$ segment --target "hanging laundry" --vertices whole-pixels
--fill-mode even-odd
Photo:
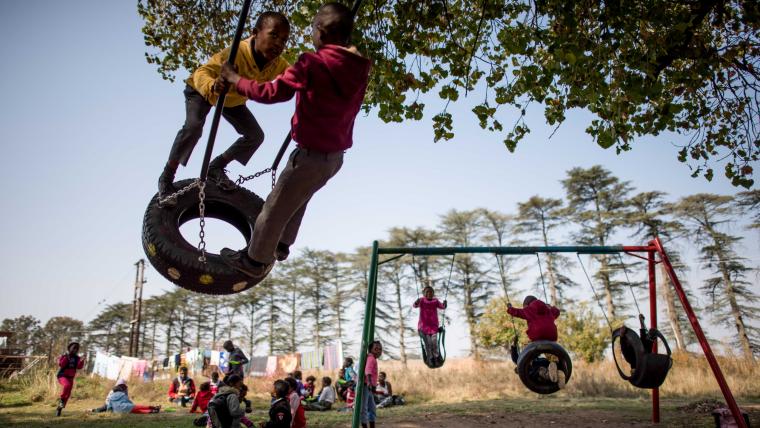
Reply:
[[[298,354],[290,354],[288,355],[278,356],[278,371],[281,373],[291,373],[297,369],[300,355]]]
[[[229,369],[229,353],[226,351],[222,351],[220,352],[219,363],[219,367],[222,373],[227,373]]]
[[[174,368],[179,369],[181,366],[182,361],[181,356],[179,353],[174,355]]]
[[[300,366],[302,370],[319,369],[321,368],[321,363],[322,359],[321,356],[322,352],[315,350],[301,353]]]
[[[220,363],[220,352],[218,351],[211,351],[210,361],[210,365],[213,365],[219,367]]]
[[[119,373],[121,369],[121,364],[122,362],[120,358],[116,356],[108,356],[108,362],[106,374],[106,378],[113,380],[117,380]]]
[[[101,377],[107,377],[109,355],[100,351],[97,351],[95,361],[93,365],[93,371],[92,373]]]
[[[278,364],[278,357],[276,356],[268,356],[267,358],[266,373],[265,371],[266,376],[274,376],[277,374]]]
[[[168,369],[169,367],[169,358],[167,357],[163,359],[162,366],[163,369]]]
[[[330,371],[336,370],[342,367],[343,357],[342,343],[340,342],[323,347],[322,368],[323,370]]]
[[[138,360],[132,364],[132,375],[134,379],[142,381],[148,365],[148,361],[144,360]]]
[[[131,357],[126,357],[122,356],[121,359],[119,372],[116,379],[122,379],[127,380],[131,377],[132,373],[133,364],[137,362],[137,358]]]
[[[251,376],[260,377],[267,375],[267,367],[268,357],[264,356],[259,356],[257,357],[252,357],[250,360],[250,367],[249,372]]]

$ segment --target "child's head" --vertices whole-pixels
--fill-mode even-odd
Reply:
[[[123,379],[119,379],[115,385],[113,389],[114,392],[126,392],[128,388],[125,380]]]
[[[346,368],[353,366],[354,362],[354,360],[350,357],[346,357],[344,360],[344,362],[343,367]]]
[[[382,345],[380,341],[377,340],[372,342],[369,346],[369,353],[373,355],[377,358],[379,358],[382,354]]]
[[[241,383],[239,389],[239,396],[242,400],[246,396],[248,391],[248,387],[243,383]]]
[[[287,383],[289,387],[289,392],[293,392],[297,390],[298,386],[296,379],[292,377],[288,377],[284,379]]]
[[[252,38],[255,40],[254,47],[257,53],[264,57],[267,61],[271,61],[280,55],[284,49],[290,33],[290,25],[288,20],[285,15],[279,12],[267,11],[259,15],[252,33]]]
[[[238,375],[233,375],[235,374],[228,376],[225,381],[225,385],[235,388],[240,389],[243,384],[243,379]]]
[[[429,286],[425,286],[427,287],[424,287],[423,292],[424,297],[429,300],[434,298],[434,291],[433,287]]]
[[[273,390],[274,394],[273,395],[277,398],[286,398],[290,391],[290,385],[285,381],[280,379],[273,382]]]
[[[329,377],[323,377],[322,380],[322,385],[326,387],[327,386],[331,385],[332,381],[333,380]]]
[[[187,377],[188,373],[188,368],[183,366],[184,367],[180,367],[179,371],[179,375],[182,377]]]
[[[202,391],[210,391],[211,384],[209,383],[211,382],[204,382],[199,385],[199,390]]]
[[[345,370],[346,369],[343,368],[339,369],[338,376],[339,378],[343,378],[345,375]]]
[[[523,305],[524,307],[527,306],[534,301],[538,300],[535,296],[531,295],[529,295],[525,297],[523,301]]]
[[[74,355],[78,353],[80,348],[80,344],[77,342],[72,342],[68,344],[67,349],[69,353],[69,354]]]
[[[301,380],[302,378],[302,372],[299,370],[297,370],[292,373],[292,377],[293,377],[297,380]]]
[[[215,383],[217,383],[219,380],[219,373],[216,371],[215,371],[211,373],[211,380]]]
[[[306,383],[310,384],[314,384],[316,380],[316,377],[312,375],[311,375],[306,378]]]
[[[230,340],[228,340],[223,343],[223,350],[224,348],[227,352],[231,352],[234,351],[234,345],[232,341]]]
[[[385,381],[387,377],[386,373],[381,371],[378,375],[378,380],[381,382],[385,382]]]
[[[349,8],[341,3],[331,2],[325,4],[320,7],[312,22],[312,36],[315,47],[318,49],[327,44],[333,44],[343,46],[348,46],[353,27],[353,17]]]

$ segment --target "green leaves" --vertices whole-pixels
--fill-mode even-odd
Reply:
[[[482,128],[497,133],[511,152],[530,130],[522,123],[503,135],[501,106],[524,106],[535,100],[545,105],[545,121],[553,127],[564,122],[566,109],[582,108],[598,116],[586,130],[600,148],[615,148],[619,153],[633,148],[641,136],[683,135],[676,143],[687,150],[677,149],[678,160],[688,163],[695,175],[710,178],[717,163],[735,186],[752,186],[754,170],[746,166],[760,160],[760,95],[760,15],[752,2],[669,2],[650,0],[623,2],[544,0],[535,7],[527,2],[473,2],[463,0],[365,3],[359,12],[353,41],[361,52],[374,62],[364,110],[375,111],[382,121],[422,120],[428,99],[462,103],[461,95],[474,95],[483,101],[471,111]],[[230,42],[242,0],[220,2],[177,0],[138,0],[138,12],[144,21],[143,32],[147,48],[146,59],[164,79],[175,80],[177,72],[189,72]],[[285,56],[292,61],[302,50],[311,49],[310,22],[321,2],[310,0],[287,2],[276,0],[265,7],[285,13],[292,23],[291,42]],[[434,141],[454,138],[453,118],[445,112],[433,118]],[[249,28],[265,4],[256,2],[253,8]]]

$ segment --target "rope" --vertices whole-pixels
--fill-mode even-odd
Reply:
[[[630,280],[626,266],[624,262],[620,253],[617,253],[618,258],[624,271],[627,283],[638,313],[641,317],[642,314],[640,309],[638,303],[637,299],[633,290],[632,284]]]
[[[540,274],[541,282],[544,294],[545,299],[545,303],[549,301],[545,283],[539,253],[536,253],[537,260],[538,262],[538,266]]]
[[[511,305],[510,299],[508,294],[506,291],[506,285],[504,269],[498,254],[494,253],[497,262],[497,266],[499,267],[501,281],[505,288],[505,296],[509,305]],[[513,342],[515,347],[516,347],[519,335],[517,330],[515,321],[513,316],[510,313],[510,317],[513,331],[513,338],[514,336]]]
[[[613,331],[612,326],[602,305],[600,299],[586,270],[585,266],[582,261],[579,253],[576,253],[577,257],[590,286],[595,297],[595,299],[599,306],[602,313],[611,332]]]

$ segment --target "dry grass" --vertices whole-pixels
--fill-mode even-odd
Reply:
[[[477,400],[535,396],[522,385],[514,371],[512,362],[490,361],[479,362],[471,359],[450,359],[442,369],[431,370],[425,367],[421,361],[410,361],[406,368],[398,361],[380,361],[380,370],[387,372],[396,394],[402,394],[412,403],[447,403]],[[648,391],[634,388],[620,378],[612,361],[589,364],[576,360],[571,380],[566,389],[558,395],[570,398],[593,397],[624,398],[643,398],[649,395]],[[661,391],[662,397],[687,399],[721,396],[720,390],[704,357],[681,353],[674,356],[674,365]],[[740,399],[760,399],[760,365],[735,358],[720,358],[719,363],[735,396]],[[37,402],[52,402],[56,399],[59,387],[54,377],[54,372],[39,370],[19,380],[24,401]],[[112,385],[112,381],[95,377],[81,376],[77,380],[73,395],[74,400],[99,401],[103,399]],[[169,380],[162,380],[151,383],[130,382],[130,395],[136,403],[164,403]],[[266,399],[273,379],[260,378],[248,378],[248,382],[254,397]],[[314,374],[319,380],[324,375],[334,377],[336,373],[324,373],[316,371],[305,371],[304,376]],[[195,379],[199,383],[207,379]]]

